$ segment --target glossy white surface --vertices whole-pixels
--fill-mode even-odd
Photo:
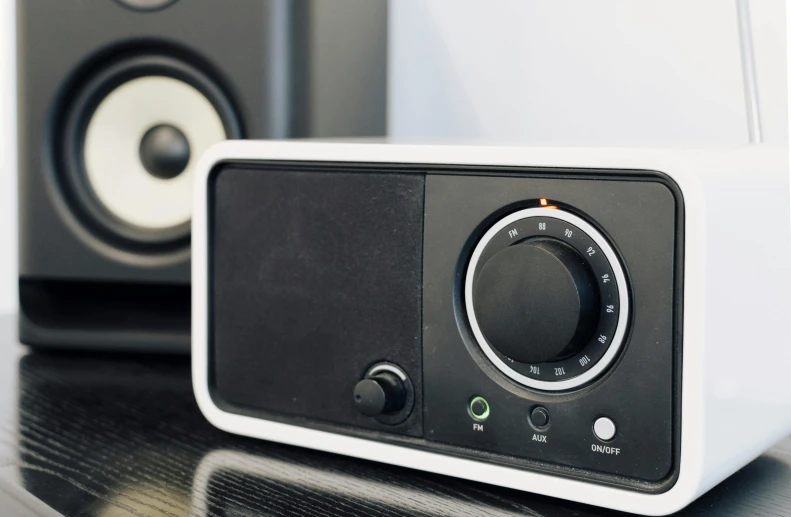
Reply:
[[[16,110],[15,87],[15,42],[14,1],[4,0],[0,2],[0,312],[11,312],[17,309],[17,236],[16,155]]]

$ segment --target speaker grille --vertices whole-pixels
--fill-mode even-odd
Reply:
[[[418,174],[398,174],[235,169],[218,172],[211,194],[212,301],[215,378],[216,394],[229,404],[377,429],[383,425],[360,414],[353,403],[353,387],[371,365],[384,360],[402,367],[414,384],[416,404],[411,417],[394,428],[411,434],[419,433],[422,350],[422,280],[424,177]]]

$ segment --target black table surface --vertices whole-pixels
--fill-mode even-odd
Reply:
[[[403,515],[459,516],[577,516],[622,515],[594,507],[431,474],[230,435],[213,428],[202,417],[192,396],[189,359],[168,357],[35,353],[18,344],[12,316],[0,318],[0,345],[3,351],[0,369],[0,516],[64,515],[69,516],[268,516],[371,515],[384,517]],[[683,511],[683,515],[730,516],[791,516],[791,438],[772,449]]]

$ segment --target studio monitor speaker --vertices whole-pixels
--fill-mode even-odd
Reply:
[[[187,351],[189,346],[189,300],[191,185],[198,156],[211,145],[225,139],[300,136],[303,81],[296,80],[305,61],[298,38],[305,18],[304,2],[269,0],[93,0],[78,2],[55,0],[18,1],[17,5],[19,106],[20,334],[22,342],[37,346],[109,348],[116,350]]]
[[[665,514],[678,510],[791,432],[788,329],[791,246],[787,149],[761,145],[729,150],[609,149],[373,145],[282,142],[224,142],[206,152],[199,166],[193,232],[193,385],[200,408],[213,424],[229,432],[384,462],[644,514]]]

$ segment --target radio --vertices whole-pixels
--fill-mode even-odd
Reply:
[[[627,511],[658,515],[677,511],[791,432],[791,383],[786,380],[791,348],[786,345],[791,237],[786,151],[762,145],[733,150],[550,149],[289,142],[225,142],[211,148],[200,160],[193,224],[193,385],[202,412],[215,426],[233,433],[344,454]]]

